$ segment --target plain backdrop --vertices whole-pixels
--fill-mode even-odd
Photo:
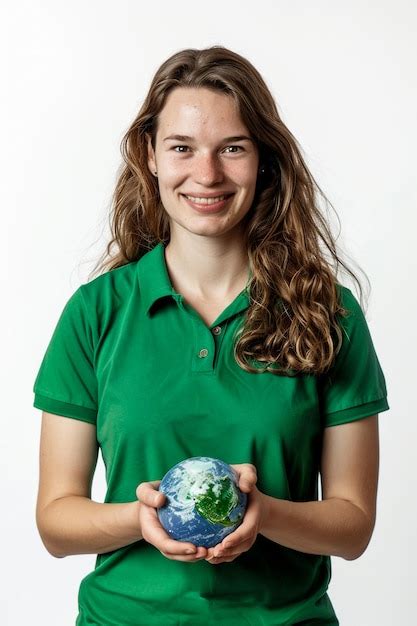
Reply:
[[[387,626],[411,624],[417,612],[415,563],[417,559],[416,466],[417,418],[413,399],[416,387],[416,169],[417,163],[416,4],[411,1],[289,1],[245,2],[240,1],[179,2],[20,0],[0,4],[0,44],[1,212],[3,235],[1,250],[2,407],[1,414],[1,624],[8,625],[70,626],[75,623],[79,582],[94,568],[95,554],[55,559],[43,547],[35,524],[41,411],[33,407],[33,380],[65,302],[88,275],[107,242],[109,204],[121,158],[119,144],[142,103],[155,71],[167,57],[183,48],[222,44],[247,57],[261,72],[273,94],[283,120],[300,143],[310,169],[340,217],[341,233],[337,243],[368,275],[372,286],[366,316],[386,380],[390,410],[380,414],[380,471],[377,522],[371,543],[361,559],[349,562],[333,556],[329,593],[342,626]],[[93,487],[93,500],[103,501],[105,493],[104,466],[100,455]],[[339,228],[332,211],[333,232]]]

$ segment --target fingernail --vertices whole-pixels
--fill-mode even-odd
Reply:
[[[193,549],[188,549],[184,552],[187,554],[194,554],[197,552]]]

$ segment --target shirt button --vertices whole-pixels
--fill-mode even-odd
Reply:
[[[218,335],[220,334],[222,330],[220,326],[217,326],[212,329],[213,334]]]
[[[207,356],[208,354],[208,350],[206,349],[201,349],[198,354],[199,358],[203,358]]]

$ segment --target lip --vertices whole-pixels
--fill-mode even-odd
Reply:
[[[206,205],[199,204],[192,201],[183,194],[182,194],[185,200],[188,204],[190,206],[200,213],[203,214],[208,214],[217,212],[223,209],[226,204],[231,200],[234,194],[230,194],[224,199],[218,202]],[[195,197],[215,197],[218,195],[227,195],[225,194],[216,194],[217,195],[206,196],[205,195],[199,196]]]
[[[220,191],[208,193],[197,193],[199,192],[193,193],[184,193],[181,195],[206,198],[212,198],[217,197],[222,195],[226,195],[227,196],[232,194],[235,192],[221,191],[220,189]]]

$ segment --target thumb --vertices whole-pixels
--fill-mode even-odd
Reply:
[[[158,491],[158,488],[162,480],[158,480],[156,481],[149,481],[140,483],[136,489],[136,495],[139,501],[149,506],[157,508],[159,506],[161,506],[165,503],[166,497],[162,492]]]
[[[257,480],[257,472],[256,468],[253,464],[247,463],[241,464],[230,464],[236,473],[239,488],[245,493],[249,493],[256,484]]]

